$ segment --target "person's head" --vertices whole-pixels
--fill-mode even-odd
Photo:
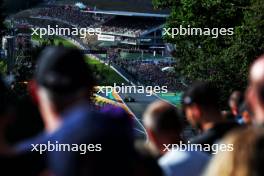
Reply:
[[[246,98],[247,102],[254,114],[254,120],[259,124],[263,124],[264,122],[264,55],[262,55],[253,63],[250,69],[249,78],[249,83],[246,94]]]
[[[244,96],[242,92],[238,91],[234,91],[231,95],[229,99],[229,106],[231,111],[234,116],[235,116],[239,115],[239,107],[241,106],[244,101]]]
[[[204,123],[212,123],[217,122],[221,120],[221,114],[219,106],[219,93],[217,89],[211,83],[201,82],[196,82],[186,91],[183,97],[183,106],[187,119],[192,126],[201,129]]]
[[[35,75],[35,92],[43,118],[50,116],[51,112],[55,114],[60,114],[67,109],[77,103],[81,101],[89,101],[92,96],[95,83],[92,72],[88,66],[84,59],[84,55],[80,51],[76,49],[72,49],[61,47],[47,47],[41,54],[38,61],[36,70]]]
[[[183,128],[182,118],[177,108],[170,104],[166,102],[162,101],[157,101],[153,103],[146,109],[146,110],[143,116],[143,123],[145,127],[149,137],[150,142],[154,144],[157,149],[162,153],[164,148],[164,144],[170,144],[179,142]]]
[[[249,176],[253,175],[256,176],[260,176],[264,175],[264,172],[262,164],[264,161],[264,128],[255,128],[251,127],[246,129],[241,129],[233,131],[226,136],[220,144],[224,145],[229,146],[231,151],[220,151],[213,157],[204,174],[204,176]]]

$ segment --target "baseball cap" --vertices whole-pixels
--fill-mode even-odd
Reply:
[[[56,93],[61,94],[70,93],[78,91],[86,88],[90,88],[94,86],[95,81],[94,80],[93,75],[91,70],[87,64],[84,59],[84,55],[80,51],[76,49],[67,48],[63,47],[49,47],[44,49],[40,56],[38,60],[36,72],[35,77],[37,84],[42,86]]]
[[[207,106],[211,107],[213,106],[218,107],[219,99],[219,93],[218,91],[212,83],[206,82],[195,82],[184,94],[182,101],[183,105],[186,106],[191,105],[195,103],[202,106]]]

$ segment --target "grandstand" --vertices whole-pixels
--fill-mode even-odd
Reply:
[[[102,34],[99,39],[95,39],[91,36],[87,36],[86,42],[88,40],[90,45],[101,46],[105,42],[111,43],[109,45],[113,47],[115,46],[125,48],[133,48],[148,49],[152,47],[159,47],[162,49],[164,45],[162,38],[162,28],[168,15],[164,14],[142,13],[131,12],[115,11],[91,10],[83,10],[71,5],[52,5],[54,6],[42,7],[33,9],[21,12],[13,17],[16,19],[22,19],[27,21],[31,18],[48,19],[69,25],[75,27],[92,27],[96,28],[100,27],[102,30]]]
[[[112,65],[121,72],[134,80],[138,83],[143,84],[155,84],[160,85],[162,84],[170,86],[169,90],[182,90],[181,84],[176,79],[174,74],[161,71],[165,67],[172,67],[176,64],[174,60],[171,59],[170,54],[166,50],[166,46],[162,39],[162,31],[167,15],[165,14],[144,13],[134,12],[96,10],[86,9],[81,9],[73,5],[54,5],[50,6],[45,6],[22,12],[10,18],[19,25],[24,24],[30,25],[37,27],[58,26],[65,28],[75,27],[79,28],[84,27],[101,28],[102,33],[98,37],[88,35],[83,39],[77,36],[64,36],[80,43],[85,49],[100,50],[107,50],[107,54],[95,55],[99,58]],[[130,69],[131,66],[137,67],[137,69]]]
[[[162,36],[162,32],[161,30],[165,22],[166,15],[156,14],[138,13],[126,12],[117,12],[113,11],[109,12],[103,11],[98,12],[96,11],[89,11],[86,13],[91,13],[95,15],[100,15],[104,14],[114,16],[110,19],[106,20],[106,22],[100,25],[103,34],[113,36],[112,42],[117,42],[121,46],[131,45],[130,47],[136,46],[138,48],[148,48],[152,46],[163,46]]]

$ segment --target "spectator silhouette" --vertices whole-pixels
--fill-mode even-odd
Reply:
[[[200,144],[207,144],[212,145],[220,139],[230,130],[238,126],[237,122],[231,121],[226,121],[222,115],[220,110],[219,103],[219,93],[217,89],[210,83],[202,82],[197,82],[192,85],[185,93],[183,99],[183,104],[186,117],[190,124],[201,132],[201,134],[196,136],[191,139],[191,143]]]
[[[259,125],[263,125],[264,121],[264,68],[264,56],[260,56],[252,65],[250,69],[249,78],[249,84],[247,89],[246,96],[247,102],[249,106],[253,113],[253,118],[255,123]]]
[[[148,144],[147,146],[148,148],[154,156],[162,156],[159,160],[159,164],[163,171],[166,176],[172,176],[176,175],[183,176],[200,175],[202,172],[210,157],[205,153],[198,151],[192,151],[177,149],[172,147],[172,145],[176,145],[180,146],[184,142],[181,136],[182,135],[183,125],[181,121],[183,119],[177,109],[173,106],[163,101],[158,101],[153,103],[149,106],[144,114],[144,125],[146,128],[149,138]],[[188,169],[190,165],[193,169]]]
[[[208,167],[203,175],[206,176],[253,176],[251,175],[258,176],[262,176],[264,173],[262,164],[264,160],[264,130],[261,128],[250,127],[245,129],[241,129],[233,131],[226,136],[224,138],[220,143],[222,144],[229,145],[232,149],[232,151],[219,151],[212,159],[208,166]]]

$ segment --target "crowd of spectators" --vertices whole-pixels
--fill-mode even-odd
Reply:
[[[94,15],[93,13],[85,12],[76,7],[68,5],[57,5],[59,6],[54,6],[38,8],[25,11],[18,13],[11,18],[17,21],[24,21],[30,24],[34,23],[35,26],[43,26],[43,20],[49,20],[51,24],[55,21],[61,28],[65,26],[69,28],[73,27],[82,28],[101,28],[102,32],[109,33],[115,33],[127,36],[138,37],[142,33],[149,29],[159,26],[165,22],[164,19],[152,18],[141,17],[119,16],[99,14]],[[86,35],[84,42],[90,44],[90,45],[96,43],[97,39],[96,40],[92,37]],[[120,37],[116,40],[121,40],[121,43],[129,43],[134,44],[138,42],[134,39],[123,39]]]
[[[148,18],[148,19],[141,17],[125,17],[121,16],[101,15],[94,15],[91,13],[84,12],[76,7],[68,6],[56,6],[52,7],[40,8],[37,13],[36,17],[48,18],[57,19],[58,21],[62,21],[71,25],[79,27],[100,27],[103,32],[116,33],[131,36],[137,36],[146,30],[151,28],[156,27],[164,23],[164,21],[156,18]]]
[[[148,18],[148,19],[140,17],[129,17],[117,16],[109,20],[101,26],[103,32],[116,33],[131,36],[138,36],[143,32],[148,29],[156,27],[157,27],[165,22],[165,21],[154,18]]]
[[[94,25],[99,22],[103,22],[104,20],[104,18],[100,19],[96,18],[93,18],[92,14],[83,12],[79,9],[77,7],[67,6],[57,6],[53,7],[43,8],[39,9],[38,15],[41,17],[46,17],[60,20],[71,24],[74,26],[76,26],[82,28],[86,28]]]
[[[99,15],[94,15],[91,13],[84,12],[76,7],[68,6],[56,6],[52,7],[41,8],[38,10],[37,17],[57,19],[57,20],[66,22],[74,26],[81,27],[101,27],[102,31],[110,33],[116,33],[131,36],[137,36],[146,30],[161,25],[165,21],[155,18],[148,18],[148,19],[140,17],[125,17],[121,16]]]
[[[264,131],[263,127],[264,119],[264,56],[260,56],[250,67],[248,88],[245,92],[235,91],[227,102],[230,107],[224,112],[219,103],[220,98],[219,91],[212,82],[196,82],[187,88],[182,98],[182,106],[177,108],[165,101],[161,100],[152,103],[146,108],[142,120],[149,140],[136,139],[133,129],[133,119],[123,109],[118,107],[106,106],[100,109],[95,108],[93,100],[94,87],[96,83],[91,70],[84,60],[84,56],[79,50],[60,47],[49,47],[42,52],[39,57],[33,79],[28,90],[34,105],[31,109],[23,109],[30,112],[30,116],[41,119],[43,125],[42,129],[31,136],[18,141],[9,142],[7,133],[11,130],[14,134],[19,135],[19,124],[14,128],[10,128],[18,118],[21,122],[27,118],[24,113],[17,113],[19,106],[15,103],[16,97],[12,96],[12,91],[1,78],[0,85],[0,175],[40,175],[73,176],[78,175],[103,176],[107,175],[124,176],[209,176],[263,176],[262,164],[264,160]],[[192,127],[197,130],[197,134],[190,139],[186,139],[182,134],[185,126],[183,119],[187,120]],[[35,122],[30,120],[28,130],[35,127]],[[39,115],[31,112],[39,110]]]
[[[119,67],[124,70],[129,74],[138,82],[144,85],[155,86],[167,86],[168,90],[171,91],[181,91],[185,89],[186,88],[180,80],[176,77],[176,73],[172,70],[161,70],[164,68],[168,67],[173,68],[175,64],[168,62],[156,62],[154,61],[155,60],[143,62],[145,61],[118,59],[113,59],[113,63]]]

